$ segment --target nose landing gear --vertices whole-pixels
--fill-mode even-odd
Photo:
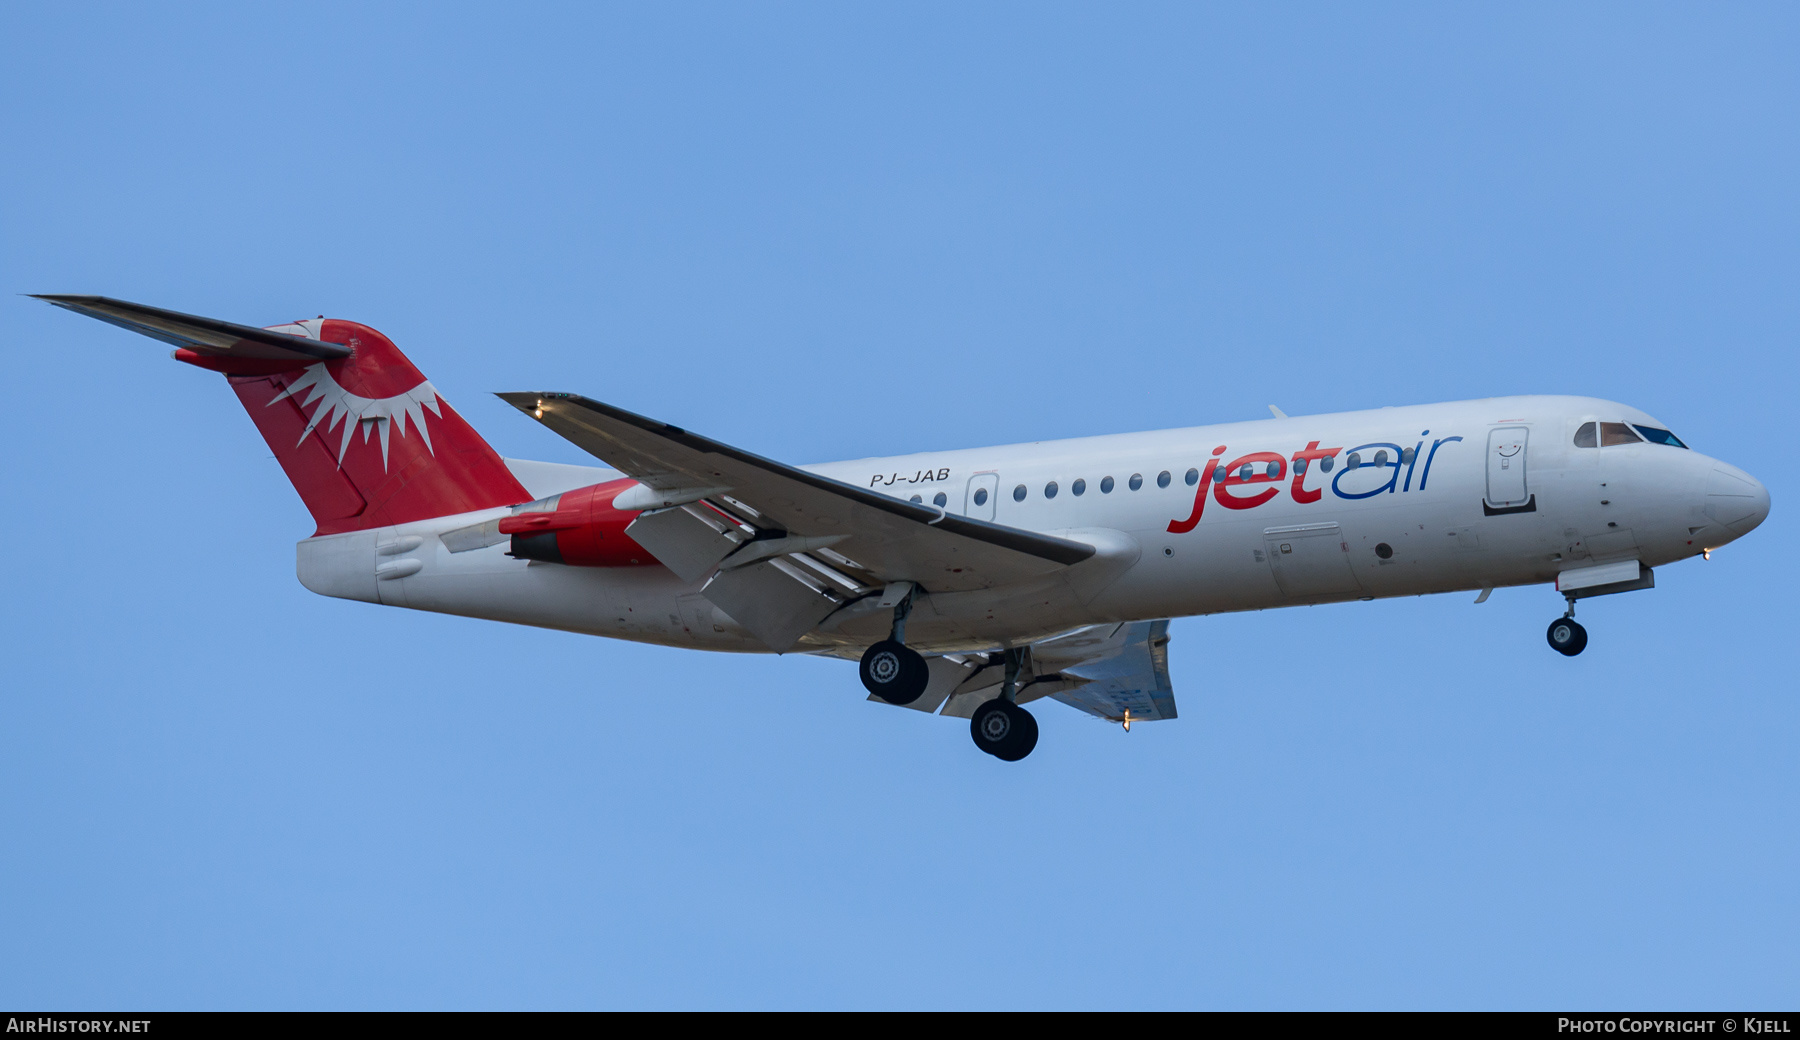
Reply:
[[[1575,598],[1571,596],[1566,599],[1568,608],[1564,616],[1552,622],[1547,631],[1546,636],[1550,646],[1561,654],[1571,657],[1578,655],[1584,650],[1588,642],[1588,636],[1584,627],[1574,620],[1574,610]]]

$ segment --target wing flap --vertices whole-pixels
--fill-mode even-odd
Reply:
[[[777,559],[717,572],[702,590],[702,595],[777,653],[788,650],[843,602],[817,583],[807,581],[804,574],[789,560]]]
[[[640,544],[685,582],[697,582],[706,576],[725,558],[750,538],[716,517],[707,516],[705,506],[690,504],[641,514],[625,529],[625,534]]]

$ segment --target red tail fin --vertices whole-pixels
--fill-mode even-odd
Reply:
[[[352,357],[301,365],[261,362],[261,371],[246,371],[246,362],[226,362],[187,350],[176,351],[177,359],[222,371],[314,517],[319,535],[372,528],[527,501],[531,498],[492,448],[439,396],[435,388],[386,337],[365,325],[326,319],[288,328],[325,342],[349,345]]]
[[[436,389],[384,335],[357,323],[320,319],[261,329],[101,296],[39,295],[46,302],[176,345],[176,359],[225,374],[315,519],[320,535],[373,528],[528,501],[532,498],[480,436],[437,393]]]

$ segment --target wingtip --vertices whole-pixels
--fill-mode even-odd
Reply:
[[[508,403],[526,410],[536,409],[545,401],[569,399],[576,396],[565,392],[527,391],[516,391],[514,392],[495,392],[495,396]]]
[[[84,307],[85,303],[94,298],[77,295],[61,294],[23,294],[29,297],[59,308],[79,314],[84,314],[88,313]]]
[[[552,395],[536,392],[496,392],[495,396],[535,419],[542,419],[544,414],[542,406],[545,398]]]

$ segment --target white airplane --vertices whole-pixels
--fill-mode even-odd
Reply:
[[[42,295],[36,298],[173,344],[175,359],[224,374],[312,514],[318,530],[297,545],[299,581],[323,595],[674,646],[738,652],[804,652],[857,660],[871,700],[967,719],[978,748],[1012,762],[1036,746],[1037,723],[1021,705],[1047,696],[1121,725],[1176,717],[1166,664],[1169,617],[1468,590],[1551,583],[1567,604],[1546,635],[1553,649],[1573,657],[1588,641],[1574,614],[1578,599],[1654,587],[1653,567],[1705,554],[1757,527],[1770,510],[1767,489],[1744,471],[1691,450],[1660,421],[1622,404],[1574,396],[1509,397],[1301,417],[1177,429],[792,467],[577,394],[528,392],[498,396],[605,463],[606,469],[501,459],[387,338],[362,324],[323,318],[258,329],[95,296]]]

